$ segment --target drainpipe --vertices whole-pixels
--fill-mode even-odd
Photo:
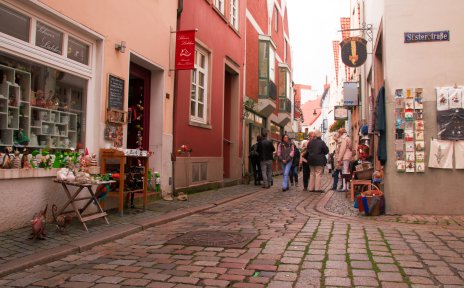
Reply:
[[[178,94],[177,96],[178,72],[174,70],[174,74],[173,105],[173,112],[172,119],[173,126],[172,130],[173,134],[172,150],[171,154],[172,168],[172,196],[176,196],[175,174],[176,154],[175,140],[176,130],[176,116],[175,118],[177,108]],[[183,0],[178,0],[177,18],[176,25],[176,31],[177,31],[180,24],[180,17],[183,11]],[[168,68],[171,69],[171,67]]]

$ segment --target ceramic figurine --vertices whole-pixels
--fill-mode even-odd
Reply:
[[[98,166],[96,155],[97,154],[93,153],[91,158],[90,161],[90,166]]]
[[[15,150],[14,155],[14,157],[12,161],[12,168],[15,169],[19,169],[21,168],[21,164],[20,153],[18,150]]]
[[[66,227],[70,225],[72,221],[72,216],[68,215],[62,215],[64,214],[57,215],[57,207],[54,203],[52,206],[52,213],[53,219],[56,224],[56,226],[57,230],[63,234],[65,231]]]
[[[5,150],[5,154],[4,154],[2,163],[1,168],[4,169],[11,169],[13,165],[10,153],[11,153],[12,149],[11,147],[7,147]]]
[[[48,206],[48,204],[47,204],[44,210],[43,210],[39,213],[34,215],[33,219],[31,220],[32,228],[31,237],[30,235],[29,239],[37,240],[35,239],[44,240],[45,240],[44,236],[46,236],[45,230],[46,224],[46,214]]]
[[[28,169],[32,168],[30,163],[29,160],[29,154],[27,150],[25,149],[24,148],[23,154],[21,163],[22,161],[21,167],[24,169]]]

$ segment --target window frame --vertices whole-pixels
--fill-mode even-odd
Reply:
[[[269,49],[270,44],[270,41],[264,40],[259,40],[258,46],[259,45],[265,45],[264,51],[260,46],[258,49],[258,96],[261,98],[265,98],[269,97],[269,89],[268,87],[270,71],[269,67],[270,59],[269,61],[270,54],[269,56],[270,47]],[[268,93],[260,93],[260,89],[259,89],[261,80],[262,81],[266,81],[266,92]],[[263,56],[263,52],[268,56]],[[263,76],[261,76],[265,73],[267,75]]]
[[[195,61],[194,68],[192,71],[190,83],[189,114],[189,118],[191,122],[202,124],[208,124],[208,116],[209,108],[208,110],[209,100],[209,77],[210,53],[198,45],[196,45],[195,52]],[[204,77],[204,82],[203,86],[199,86],[198,82],[200,73],[203,73]],[[203,102],[199,103],[198,97],[199,93],[198,92],[201,87],[203,90]],[[198,108],[199,104],[203,104],[203,116],[199,118],[198,113],[199,109]],[[204,68],[199,65],[200,58],[198,55],[204,56],[205,61]],[[195,102],[195,111],[194,115],[192,115],[192,101]],[[195,97],[196,98],[192,99],[192,93],[195,92]],[[193,86],[195,86],[195,91],[192,90]]]
[[[224,4],[225,0],[214,0],[214,7],[220,12],[224,15],[225,13]]]
[[[239,31],[239,0],[230,0],[230,23],[233,28],[238,31]],[[234,12],[235,10],[235,14]]]
[[[277,6],[274,6],[274,17],[275,21],[274,26],[275,32],[278,32],[278,27],[279,25],[278,26],[279,15],[278,17],[279,14]]]

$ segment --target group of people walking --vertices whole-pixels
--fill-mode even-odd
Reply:
[[[288,191],[290,186],[298,187],[298,173],[301,167],[303,171],[303,191],[313,191],[322,192],[321,187],[321,180],[324,169],[327,163],[327,159],[326,155],[330,152],[325,142],[321,139],[322,134],[319,130],[309,133],[309,138],[302,143],[302,149],[301,153],[296,144],[289,140],[288,135],[284,135],[281,142],[277,146],[276,152],[272,141],[267,139],[267,133],[257,137],[257,143],[252,146],[250,150],[250,159],[254,175],[255,185],[259,185],[261,181],[264,188],[269,188],[273,185],[272,174],[272,163],[275,153],[282,167],[283,176],[282,191]]]

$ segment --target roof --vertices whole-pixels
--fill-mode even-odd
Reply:
[[[322,96],[320,96],[316,99],[311,101],[308,101],[301,105],[301,109],[303,113],[304,121],[303,125],[307,125],[309,126],[313,124],[318,118],[321,114],[323,109],[319,109],[322,107]],[[315,108],[316,110],[316,115],[313,115]]]

